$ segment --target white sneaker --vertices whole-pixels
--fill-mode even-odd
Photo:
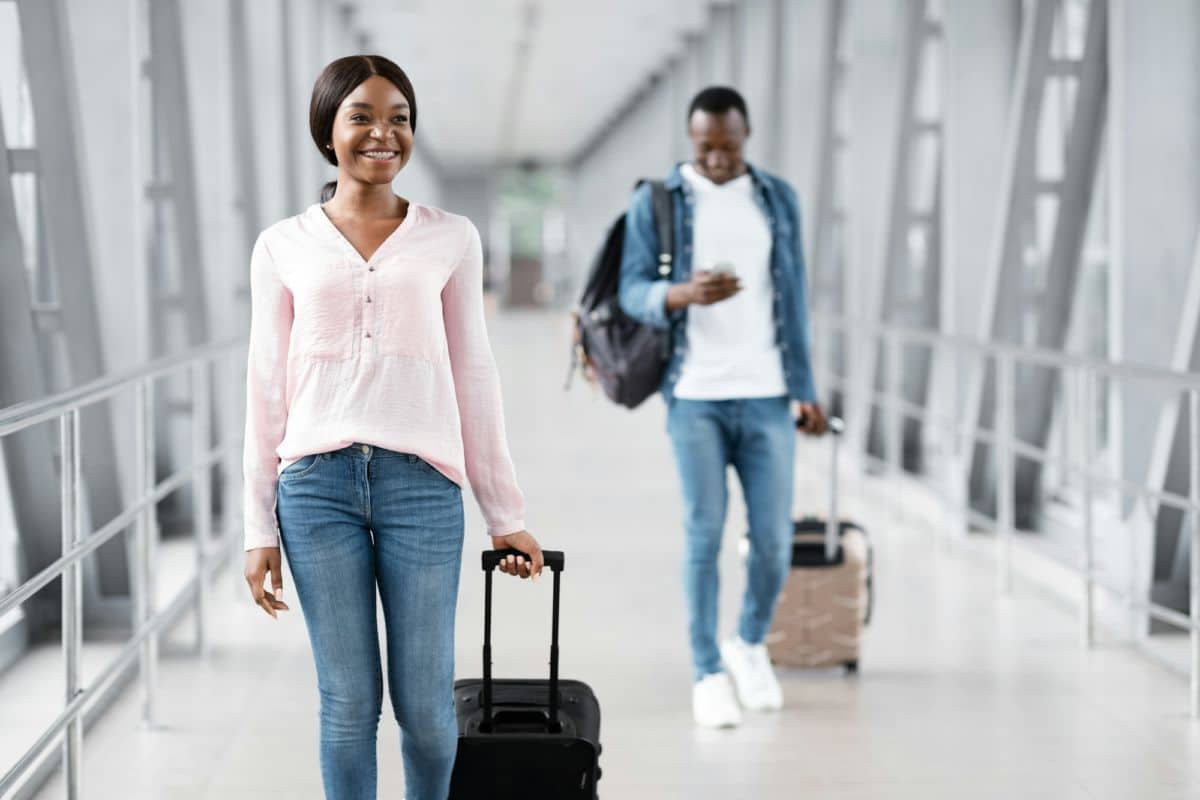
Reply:
[[[776,711],[783,707],[783,692],[772,668],[765,644],[751,645],[735,636],[722,643],[720,648],[723,661],[736,687],[738,698],[745,709],[756,711]]]
[[[715,728],[735,727],[741,724],[741,712],[738,706],[733,685],[725,672],[709,674],[693,685],[693,714],[695,722],[701,726]]]

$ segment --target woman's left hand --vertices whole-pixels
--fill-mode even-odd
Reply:
[[[536,539],[528,531],[523,530],[499,537],[493,536],[492,540],[494,549],[500,549],[513,548],[527,554],[527,558],[511,555],[499,562],[499,571],[518,576],[523,579],[532,577],[535,581],[543,569],[543,556],[541,548]]]

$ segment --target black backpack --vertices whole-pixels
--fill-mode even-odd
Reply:
[[[670,355],[670,331],[642,324],[624,313],[617,299],[626,219],[623,213],[610,227],[603,246],[594,260],[578,305],[573,314],[575,323],[574,344],[566,388],[570,387],[572,375],[578,366],[589,365],[609,399],[630,409],[635,408],[658,390]],[[669,272],[673,256],[673,222],[671,196],[661,181],[638,181],[650,183],[659,244],[659,267]]]

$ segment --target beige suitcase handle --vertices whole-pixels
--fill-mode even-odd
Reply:
[[[839,474],[838,470],[840,451],[840,440],[844,430],[844,422],[842,418],[834,416],[827,420],[828,431],[832,434],[830,484],[831,492],[825,538],[825,556],[827,561],[833,561],[836,556],[839,545],[840,535],[840,525],[838,519]],[[803,415],[797,422],[797,428],[804,424],[804,420]]]
[[[830,484],[831,488],[829,511],[826,527],[825,553],[827,560],[833,560],[836,555],[839,544],[839,538],[840,526],[838,514],[839,474],[839,461],[841,436],[844,430],[844,421],[838,417],[830,417],[828,428],[832,435],[832,447]]]

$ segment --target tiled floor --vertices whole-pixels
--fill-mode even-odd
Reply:
[[[567,354],[561,317],[531,314],[497,316],[491,327],[506,391],[509,433],[529,507],[528,522],[544,544],[568,552],[563,592],[562,674],[592,683],[604,709],[601,795],[608,800],[739,798],[853,800],[1200,798],[1200,725],[1185,716],[1187,683],[1125,648],[1104,645],[1087,654],[1078,647],[1075,618],[1018,584],[1012,596],[998,597],[992,574],[977,562],[944,549],[920,525],[895,523],[878,484],[861,478],[847,481],[845,509],[867,525],[877,544],[878,605],[856,680],[829,672],[783,674],[788,707],[780,714],[751,716],[738,731],[701,731],[692,727],[680,571],[681,537],[676,484],[658,400],[632,415],[609,405],[583,386],[562,393]],[[214,651],[206,660],[168,654],[160,667],[159,731],[140,730],[137,691],[130,690],[86,737],[85,796],[90,799],[320,798],[315,677],[299,607],[274,622],[249,603],[238,565],[218,582],[211,619]],[[550,581],[535,584],[499,583],[496,661],[497,675],[539,675],[545,670]],[[458,674],[478,675],[483,591],[475,554],[486,544],[477,512],[471,504],[458,633]],[[401,798],[403,782],[397,731],[386,702],[379,740],[380,798]],[[807,445],[800,477],[806,508],[822,508],[825,452],[820,445]],[[743,581],[734,546],[723,551],[722,630],[732,626]],[[736,498],[729,517],[727,544],[744,529],[744,513]],[[39,797],[65,797],[58,778]],[[182,651],[191,630],[185,623],[177,637]]]

